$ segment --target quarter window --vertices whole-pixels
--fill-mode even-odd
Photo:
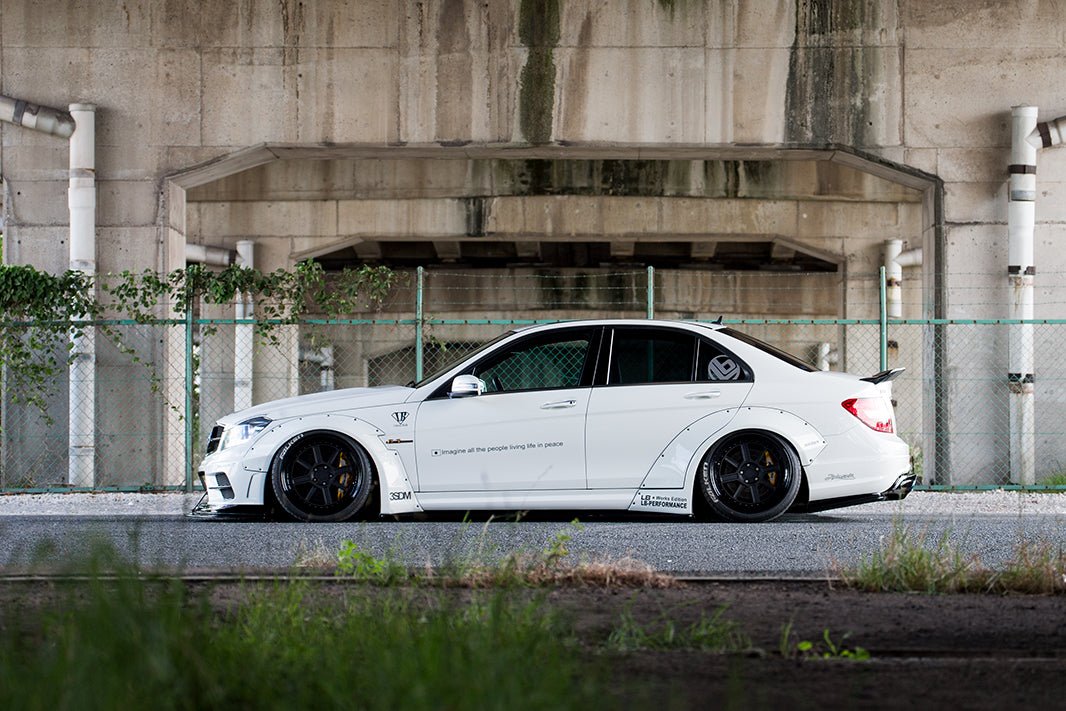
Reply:
[[[752,381],[751,372],[745,364],[732,354],[727,352],[714,344],[702,339],[699,342],[696,372],[696,380],[716,382],[727,381]]]

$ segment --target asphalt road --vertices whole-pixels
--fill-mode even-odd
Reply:
[[[0,565],[9,571],[42,562],[55,563],[82,558],[90,547],[102,540],[143,565],[205,569],[289,568],[295,565],[331,561],[344,542],[350,540],[368,552],[413,566],[443,566],[474,558],[497,558],[513,551],[543,551],[560,536],[567,536],[571,559],[616,560],[629,557],[659,570],[685,574],[734,576],[747,574],[821,577],[876,551],[901,526],[933,548],[944,539],[991,567],[1011,558],[1021,542],[1048,543],[1053,550],[1066,549],[1066,495],[1004,492],[964,495],[917,493],[902,503],[867,505],[813,515],[788,515],[768,524],[731,524],[581,515],[581,524],[572,524],[570,514],[543,515],[517,521],[446,518],[330,524],[309,524],[191,519],[182,515],[185,504],[149,507],[130,494],[119,508],[64,499],[61,505],[26,505],[9,497],[0,497]]]

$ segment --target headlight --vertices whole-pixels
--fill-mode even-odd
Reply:
[[[227,448],[241,443],[249,439],[262,430],[271,422],[268,418],[262,417],[257,417],[242,422],[228,428],[223,432],[218,449],[223,450]]]

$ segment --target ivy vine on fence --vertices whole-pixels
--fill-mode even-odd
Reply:
[[[279,325],[298,323],[309,312],[335,319],[384,300],[397,276],[390,268],[368,266],[327,274],[317,262],[302,262],[293,269],[265,272],[236,265],[217,270],[196,264],[166,274],[149,270],[137,273],[129,271],[95,277],[71,270],[57,276],[22,265],[0,265],[0,360],[3,364],[3,386],[12,402],[34,405],[51,425],[46,403],[58,390],[58,380],[76,356],[72,341],[92,327],[135,361],[145,362],[152,371],[153,383],[159,383],[152,363],[126,344],[112,322],[123,319],[150,324],[175,314],[182,316],[194,313],[199,304],[225,305],[244,297],[252,300],[256,316],[255,329],[262,342],[276,344]]]
[[[78,271],[70,271],[58,276],[38,271],[31,267],[2,265],[0,269],[0,305],[4,314],[0,325],[0,360],[4,365],[4,384],[14,402],[27,402],[45,412],[47,396],[55,389],[55,381],[74,356],[72,338],[85,332],[85,320],[95,319],[100,305],[91,297],[92,283],[88,276]],[[31,329],[24,324],[35,324]]]

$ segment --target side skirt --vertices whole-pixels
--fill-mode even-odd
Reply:
[[[458,492],[416,492],[415,496],[424,511],[491,510],[511,511],[520,510],[629,510],[634,498],[634,489],[618,490],[560,490],[530,491]]]

